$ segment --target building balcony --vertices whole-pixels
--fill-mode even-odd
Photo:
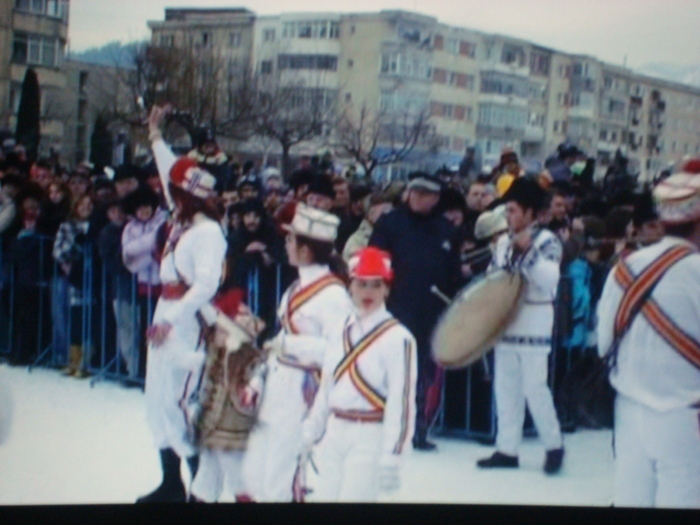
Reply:
[[[540,127],[530,126],[526,126],[524,131],[523,140],[526,140],[530,142],[536,142],[543,141],[545,137],[545,132],[544,128]]]
[[[575,106],[571,106],[568,111],[568,116],[572,118],[588,119],[592,120],[596,118],[595,109],[591,107]]]

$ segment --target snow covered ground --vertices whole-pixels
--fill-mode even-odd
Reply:
[[[9,387],[14,401],[14,417],[7,442],[0,446],[0,505],[130,503],[157,486],[161,477],[158,454],[154,448],[146,422],[144,395],[139,389],[125,389],[113,383],[101,382],[91,389],[89,381],[63,377],[56,371],[12,368],[0,364],[0,382]],[[406,461],[402,478],[402,490],[385,501],[413,503],[455,503],[608,506],[612,503],[612,461],[610,431],[578,431],[565,436],[566,455],[563,469],[559,475],[548,478],[542,471],[544,451],[536,440],[526,440],[522,448],[520,469],[503,471],[479,471],[475,465],[476,460],[492,453],[492,448],[470,442],[437,439],[438,451],[425,453],[411,452]],[[183,477],[187,480],[187,471],[183,464]]]

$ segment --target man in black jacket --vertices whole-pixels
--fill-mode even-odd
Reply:
[[[411,331],[417,341],[418,371],[416,402],[416,426],[413,443],[415,449],[432,450],[436,446],[426,440],[430,423],[426,408],[427,393],[436,376],[436,366],[431,357],[430,340],[438,318],[447,305],[430,290],[434,285],[444,294],[451,296],[456,292],[460,277],[458,249],[454,239],[455,227],[436,210],[440,198],[441,184],[437,177],[421,172],[412,173],[408,186],[405,205],[381,217],[375,226],[369,244],[391,253],[395,279],[387,305],[392,314]]]

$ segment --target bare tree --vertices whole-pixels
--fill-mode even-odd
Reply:
[[[306,141],[315,140],[327,140],[335,126],[336,120],[337,90],[316,86],[310,87],[301,79],[288,79],[281,80],[280,76],[259,75],[258,79],[256,132],[261,136],[270,138],[280,146],[282,154],[281,169],[283,176],[288,176],[291,171],[291,161],[290,152],[292,147]]]
[[[367,178],[371,178],[372,172],[379,166],[400,162],[407,159],[419,146],[430,154],[436,154],[439,146],[434,126],[430,125],[430,111],[425,107],[413,112],[408,106],[400,111],[377,110],[373,112],[364,102],[356,116],[346,111],[339,120],[336,135],[336,147],[363,167]]]

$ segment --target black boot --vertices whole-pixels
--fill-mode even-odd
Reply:
[[[161,462],[163,473],[163,480],[160,486],[156,490],[149,494],[138,499],[135,503],[149,503],[186,502],[186,493],[184,484],[181,478],[180,469],[180,459],[173,449],[160,449]]]
[[[546,459],[544,467],[544,472],[548,474],[553,474],[558,472],[561,468],[563,461],[564,451],[563,447],[558,449],[554,449],[546,451]]]
[[[504,454],[500,452],[495,452],[491,457],[479,460],[476,465],[481,468],[518,468],[519,464],[518,457]]]

